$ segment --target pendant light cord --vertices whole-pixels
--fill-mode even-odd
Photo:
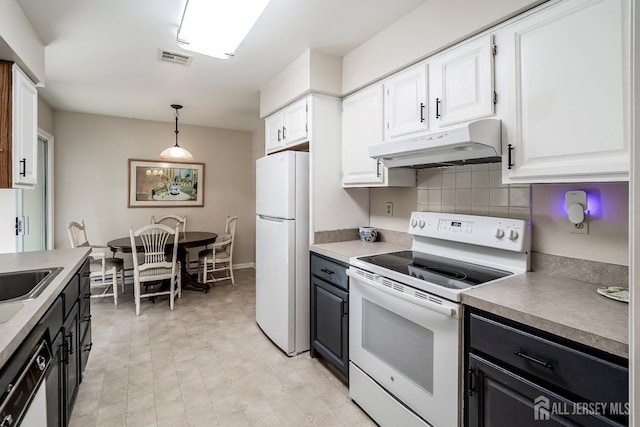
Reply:
[[[178,136],[179,132],[178,127],[178,117],[179,115],[178,110],[176,107],[175,118],[175,137],[176,139],[175,146],[178,147]]]
[[[179,147],[178,140],[178,133],[179,135],[178,125],[179,109],[181,109],[183,105],[173,104],[170,106],[175,109],[175,134],[176,138],[175,147]]]

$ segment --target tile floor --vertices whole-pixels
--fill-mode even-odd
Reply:
[[[236,287],[227,282],[220,282],[207,294],[185,290],[172,313],[166,298],[157,300],[155,304],[143,300],[140,316],[135,316],[131,285],[127,286],[118,306],[114,306],[111,298],[92,299],[93,346],[71,418],[71,427],[104,426],[296,426],[305,425],[328,426],[371,426],[376,425],[348,398],[348,389],[315,359],[311,359],[308,352],[289,359],[267,339],[255,323],[255,269],[236,270]]]

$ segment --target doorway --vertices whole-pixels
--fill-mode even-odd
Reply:
[[[17,190],[16,197],[17,216],[23,231],[17,235],[16,252],[23,252],[53,249],[53,200],[52,196],[53,182],[53,137],[42,130],[38,134],[37,174],[38,180],[33,189]]]

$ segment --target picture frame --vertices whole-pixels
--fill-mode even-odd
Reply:
[[[195,163],[133,159],[128,159],[128,207],[204,207],[204,163]]]

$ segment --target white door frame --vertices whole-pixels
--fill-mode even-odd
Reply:
[[[630,389],[629,397],[630,407],[629,425],[637,425],[640,421],[640,359],[640,324],[640,297],[638,293],[640,286],[640,197],[637,193],[640,189],[640,150],[637,146],[640,141],[640,30],[640,8],[635,2],[631,2],[631,77],[631,160],[629,194],[630,223],[629,228],[629,287],[630,291],[629,324],[629,361],[630,375],[629,379]]]
[[[54,249],[55,238],[54,231],[54,153],[54,137],[50,134],[42,129],[38,128],[38,137],[47,141],[46,148],[47,146],[47,168],[46,166],[47,174],[46,200],[47,210],[47,249],[50,250]]]
[[[47,232],[46,241],[46,249],[50,250],[54,248],[54,174],[53,170],[54,162],[54,137],[47,132],[39,128],[38,131],[38,138],[46,141],[47,159],[46,172],[47,170],[45,196],[46,212],[47,216],[46,221]],[[16,216],[23,216],[23,189],[16,189]],[[23,236],[16,236],[16,252],[24,252]]]

